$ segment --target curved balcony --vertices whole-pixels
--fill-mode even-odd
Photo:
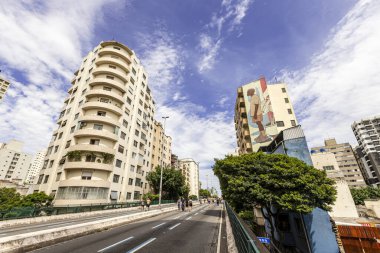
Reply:
[[[98,56],[111,55],[115,55],[121,58],[130,64],[131,63],[130,56],[125,52],[121,50],[119,50],[109,47],[105,47],[101,49],[100,49],[98,54],[100,55]]]
[[[85,110],[91,109],[95,109],[108,110],[118,115],[119,116],[121,116],[123,112],[122,113],[122,109],[110,103],[106,103],[95,101],[91,102],[86,102],[83,106],[82,108]]]
[[[100,89],[94,89],[89,91],[88,91],[85,96],[89,98],[91,97],[102,96],[114,99],[121,103],[122,105],[124,102],[123,97],[114,92]]]
[[[68,148],[68,152],[73,151],[84,151],[93,152],[106,153],[115,155],[116,151],[112,148],[104,147],[104,146],[85,144],[79,144],[71,146]]]
[[[77,186],[92,187],[110,188],[111,184],[109,181],[97,180],[82,180],[66,179],[68,180],[63,180],[59,182],[59,187]]]
[[[120,83],[120,82],[110,79],[104,78],[95,77],[97,78],[92,79],[89,83],[90,86],[100,85],[104,85],[109,86],[113,88],[119,89],[122,93],[124,93],[126,92],[125,85]]]
[[[111,64],[119,67],[124,70],[124,71],[128,73],[130,72],[129,65],[131,63],[128,63],[122,60],[115,58],[107,56],[102,56],[104,57],[97,58],[95,62],[96,65],[99,66],[105,64]]]
[[[83,161],[79,162],[66,162],[64,169],[66,170],[75,169],[90,169],[107,171],[112,172],[113,170],[113,166],[112,164],[108,164],[93,162],[86,162]]]
[[[96,122],[108,124],[119,127],[120,129],[121,125],[120,122],[119,122],[116,120],[109,117],[100,116],[94,115],[84,115],[86,116],[81,116],[79,117],[79,121],[86,122]]]
[[[105,74],[112,75],[117,77],[123,81],[126,82],[128,81],[126,73],[118,70],[107,67],[101,67],[95,68],[93,72],[94,75]]]
[[[115,142],[118,140],[118,136],[115,134],[104,130],[88,129],[82,129],[74,132],[74,137],[100,137],[106,139],[108,139]]]

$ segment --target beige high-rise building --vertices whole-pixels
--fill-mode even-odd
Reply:
[[[332,179],[336,182],[335,186],[337,191],[337,199],[332,207],[332,211],[329,212],[330,216],[335,217],[351,217],[355,218],[359,217],[354,201],[347,183],[345,179],[344,175],[339,168],[339,166],[334,154],[329,152],[320,152],[318,153],[312,153],[311,157],[314,167],[320,170],[325,170],[327,174],[327,177]]]
[[[239,87],[237,91],[237,98],[235,108],[235,125],[237,141],[237,145],[239,154],[255,152],[262,146],[268,145],[279,132],[283,130],[298,125],[294,110],[287,92],[287,87],[285,83],[267,84],[264,76],[260,79]]]
[[[199,163],[195,162],[192,158],[186,158],[184,159],[180,159],[179,162],[179,168],[184,176],[186,184],[188,185],[190,189],[189,196],[194,195],[196,195],[199,199]]]
[[[1,77],[0,78],[0,102],[1,102],[6,92],[9,87],[10,83]]]
[[[311,153],[314,154],[326,152],[334,153],[336,159],[339,166],[340,171],[343,173],[344,177],[347,182],[349,187],[362,187],[367,185],[364,180],[360,169],[353,152],[351,145],[348,143],[344,143],[338,144],[334,138],[324,140],[325,146],[315,147],[311,148]]]
[[[151,159],[151,169],[153,170],[158,166],[165,166],[163,167],[171,166],[171,150],[172,138],[164,133],[163,124],[157,121],[154,121],[154,133],[152,149],[151,154],[152,152]]]
[[[32,156],[23,152],[22,153],[23,143],[15,140],[11,140],[7,143],[0,143],[0,180],[17,180],[23,183],[26,177],[31,162]]]
[[[54,132],[38,180],[39,190],[55,196],[54,205],[103,203],[108,202],[122,202],[140,199],[140,195],[146,193],[148,189],[148,185],[145,179],[146,173],[150,171],[150,153],[153,137],[153,118],[155,110],[155,105],[149,88],[147,75],[139,60],[131,49],[117,41],[106,41],[99,44],[85,57],[71,82],[72,85],[68,91],[69,95],[64,101],[62,109],[57,121],[58,127]]]
[[[44,160],[46,153],[47,150],[46,149],[36,153],[31,162],[31,165],[27,173],[26,179],[26,183],[28,183],[32,184],[37,182],[37,180],[39,173],[43,166]]]

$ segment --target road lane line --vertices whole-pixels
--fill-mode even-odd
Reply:
[[[198,212],[194,214],[194,216],[200,213]]]
[[[185,219],[188,220],[192,218],[191,216],[187,218]]]
[[[156,240],[156,238],[152,238],[147,241],[141,244],[129,251],[126,252],[128,253],[133,253],[139,250],[155,240]]]
[[[174,218],[175,219],[180,218],[182,215],[180,215]]]
[[[132,239],[133,237],[134,239],[133,235],[132,237],[130,237],[126,239],[123,240],[111,245],[104,248],[96,252],[101,252],[106,251],[106,250],[118,245],[122,243]]]
[[[163,223],[162,223],[151,228],[153,229],[161,226],[167,223],[165,222]]]
[[[177,223],[177,224],[169,228],[169,230],[171,230],[180,225],[182,223]]]
[[[220,222],[219,231],[218,238],[217,253],[220,253],[221,238],[222,222],[223,217],[222,216],[224,208],[224,205],[221,210]]]

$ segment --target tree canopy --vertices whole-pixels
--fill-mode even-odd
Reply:
[[[331,179],[327,178],[325,171],[318,170],[313,167],[306,164],[299,159],[280,154],[265,154],[259,151],[258,153],[246,154],[238,156],[228,156],[221,160],[216,159],[213,169],[216,176],[218,176],[223,196],[235,209],[238,213],[242,210],[252,210],[252,206],[269,207],[274,205],[280,210],[284,210],[293,211],[301,213],[310,213],[314,208],[318,207],[324,210],[331,210],[330,205],[334,203],[336,196],[335,182]]]
[[[380,188],[368,187],[364,187],[362,188],[354,188],[350,189],[354,201],[356,205],[364,205],[364,200],[369,200],[371,199],[376,200],[380,199]]]
[[[180,196],[188,197],[189,189],[187,185],[185,185],[185,179],[181,172],[181,171],[168,167],[163,169],[163,177],[162,184],[163,198],[172,199],[176,199]],[[161,167],[157,166],[154,171],[149,173],[146,178],[152,188],[155,194],[159,194],[160,177],[161,171]]]
[[[200,198],[204,197],[203,198],[211,197],[211,192],[209,190],[205,189],[201,189],[199,190],[199,194]]]
[[[23,196],[18,193],[17,192],[15,188],[0,188],[0,210],[8,210],[14,207],[34,207],[38,208],[44,206],[50,206],[52,199],[53,201],[53,197],[49,196],[42,192],[30,194],[25,196]]]

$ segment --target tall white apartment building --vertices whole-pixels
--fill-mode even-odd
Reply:
[[[362,119],[359,121],[355,121],[351,126],[359,145],[355,150],[355,153],[362,171],[364,177],[367,183],[373,185],[380,185],[380,115],[376,116]]]
[[[196,195],[199,199],[199,163],[195,162],[192,158],[187,158],[183,159],[179,159],[179,169],[181,170],[182,174],[185,178],[185,181],[187,185],[188,185],[190,189],[189,196],[192,195]]]
[[[28,154],[22,152],[23,143],[15,140],[11,140],[7,143],[0,143],[0,180],[13,180],[24,181],[29,168],[31,162],[32,156]]]
[[[43,166],[44,160],[46,153],[47,150],[45,149],[41,151],[36,153],[31,162],[31,165],[27,173],[26,179],[26,183],[28,183],[32,184],[37,182],[36,180],[38,177],[39,173]]]
[[[287,87],[285,83],[268,84],[263,76],[260,79],[244,85],[238,88],[237,93],[237,97],[235,107],[235,125],[237,141],[237,145],[239,154],[255,152],[262,146],[266,146],[283,130],[298,125],[292,104],[289,97]]]
[[[6,92],[9,87],[10,83],[1,77],[0,78],[0,102],[1,102]]]
[[[164,133],[164,131],[163,127],[161,123],[155,120],[154,125],[154,133],[152,149],[151,164],[151,169],[153,170],[158,166],[165,166],[163,167],[171,166],[171,148],[172,138]]]
[[[140,195],[148,191],[148,185],[145,179],[146,174],[150,171],[150,154],[153,136],[153,118],[155,110],[155,104],[148,86],[148,78],[143,67],[133,51],[125,45],[115,41],[106,41],[101,43],[84,58],[72,81],[72,85],[68,91],[69,95],[65,100],[57,122],[58,128],[54,131],[38,181],[39,190],[55,196],[54,202],[55,206],[71,204],[85,204],[111,202],[122,202],[140,199]]]

